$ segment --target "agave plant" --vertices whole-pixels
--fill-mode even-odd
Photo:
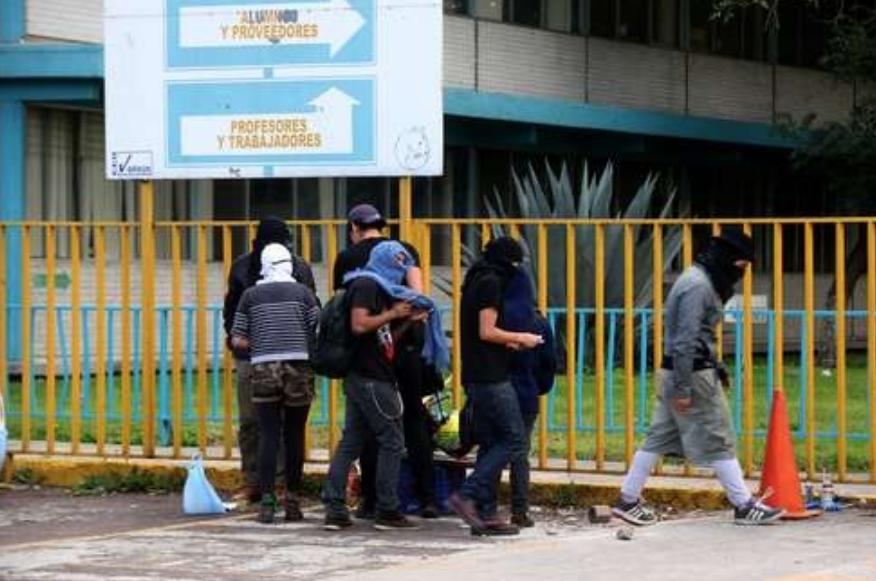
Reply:
[[[658,179],[655,174],[648,175],[629,204],[618,210],[613,202],[614,166],[609,162],[600,174],[592,173],[585,162],[581,183],[576,196],[566,164],[557,175],[546,160],[545,165],[549,188],[546,192],[532,165],[522,177],[512,169],[514,196],[519,210],[512,213],[505,208],[498,190],[494,192],[492,200],[487,200],[486,205],[490,217],[498,220],[516,218],[531,220],[550,219],[614,219],[639,220],[651,217],[665,218],[671,212],[676,191],[671,187],[662,206],[654,213],[652,207]],[[624,237],[622,225],[605,226],[604,248],[605,282],[605,307],[622,307],[624,300]],[[585,225],[576,227],[576,307],[592,307],[595,303],[595,227]],[[653,231],[650,227],[634,226],[634,296],[637,307],[649,304],[652,291],[652,273]],[[551,251],[547,267],[548,279],[548,305],[556,307],[566,305],[565,230],[549,229],[548,242]],[[537,227],[524,225],[521,229],[521,240],[531,258],[528,263],[533,281],[538,275],[537,252]],[[682,234],[677,228],[664,232],[664,270],[676,258],[682,248]],[[505,234],[504,227],[495,227],[493,235]]]

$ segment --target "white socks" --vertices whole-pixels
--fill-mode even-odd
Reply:
[[[625,503],[633,503],[638,501],[647,479],[660,456],[657,454],[640,450],[635,453],[632,464],[625,478],[621,487],[621,500]]]
[[[635,453],[631,467],[625,477],[621,487],[621,500],[625,503],[633,503],[639,500],[647,479],[658,460],[660,455],[640,450]],[[744,481],[742,469],[736,458],[728,460],[713,461],[712,466],[718,478],[725,490],[729,501],[736,507],[743,507],[751,500],[752,496]]]
[[[742,508],[751,500],[752,496],[744,481],[742,469],[737,458],[728,460],[723,460],[715,461],[712,465],[718,478],[725,490],[729,500],[736,508]]]

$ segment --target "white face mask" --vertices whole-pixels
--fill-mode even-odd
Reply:
[[[262,268],[260,273],[262,278],[256,284],[261,284],[273,282],[296,282],[292,275],[293,269],[291,255],[286,247],[280,244],[268,244],[262,252],[261,257]]]

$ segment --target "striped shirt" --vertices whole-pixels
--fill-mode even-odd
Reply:
[[[256,285],[246,290],[242,296],[235,315],[231,335],[249,340],[251,361],[254,364],[275,361],[309,361],[310,348],[315,344],[315,336],[319,315],[319,306],[312,292],[304,285],[293,282],[274,282]]]

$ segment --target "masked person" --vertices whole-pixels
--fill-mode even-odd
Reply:
[[[497,483],[503,469],[509,463],[521,462],[525,453],[525,430],[516,391],[511,381],[511,360],[513,351],[534,348],[543,343],[542,336],[529,332],[512,332],[507,329],[504,296],[508,284],[518,271],[517,267],[523,259],[523,248],[510,237],[500,237],[485,245],[483,258],[473,265],[466,274],[462,290],[460,339],[462,352],[462,383],[474,409],[475,439],[478,445],[477,460],[473,471],[449,500],[450,507],[469,525],[474,535],[511,535],[520,533],[518,527],[499,518],[496,512]]]
[[[235,497],[250,502],[258,502],[261,497],[258,472],[259,432],[256,412],[252,402],[251,367],[249,353],[245,350],[231,348],[231,335],[235,314],[244,291],[253,286],[261,279],[261,254],[266,246],[275,243],[290,248],[291,238],[286,224],[279,218],[271,216],[263,219],[259,222],[250,252],[239,257],[234,261],[230,270],[223,310],[224,327],[226,334],[228,347],[232,350],[237,379],[238,413],[239,428],[238,433],[238,444],[241,456],[241,470],[243,474],[244,486]],[[292,277],[316,294],[314,278],[310,266],[301,258],[292,254]]]
[[[734,287],[754,258],[752,239],[739,229],[728,229],[719,237],[713,237],[691,266],[675,282],[666,300],[664,341],[666,356],[657,375],[658,392],[651,424],[644,445],[635,455],[631,467],[622,484],[620,497],[611,510],[614,515],[632,524],[645,525],[656,522],[656,514],[642,503],[641,492],[652,469],[662,455],[685,457],[693,463],[712,467],[733,506],[735,523],[745,525],[770,524],[781,517],[784,511],[773,508],[753,496],[745,484],[735,448],[736,438],[722,384],[728,384],[726,375],[716,356],[716,327],[722,315],[723,305],[734,295]]]
[[[315,342],[319,311],[317,300],[311,290],[294,279],[291,253],[284,245],[275,243],[265,246],[261,258],[261,279],[242,294],[232,329],[232,343],[235,348],[248,350],[251,360],[252,403],[255,408],[260,433],[258,466],[261,503],[258,521],[273,524],[277,501],[274,490],[279,442],[283,442],[286,490],[284,497],[285,521],[299,521],[303,519],[299,497],[304,459],[304,442],[308,412],[314,396],[314,374],[309,362],[310,347]]]

